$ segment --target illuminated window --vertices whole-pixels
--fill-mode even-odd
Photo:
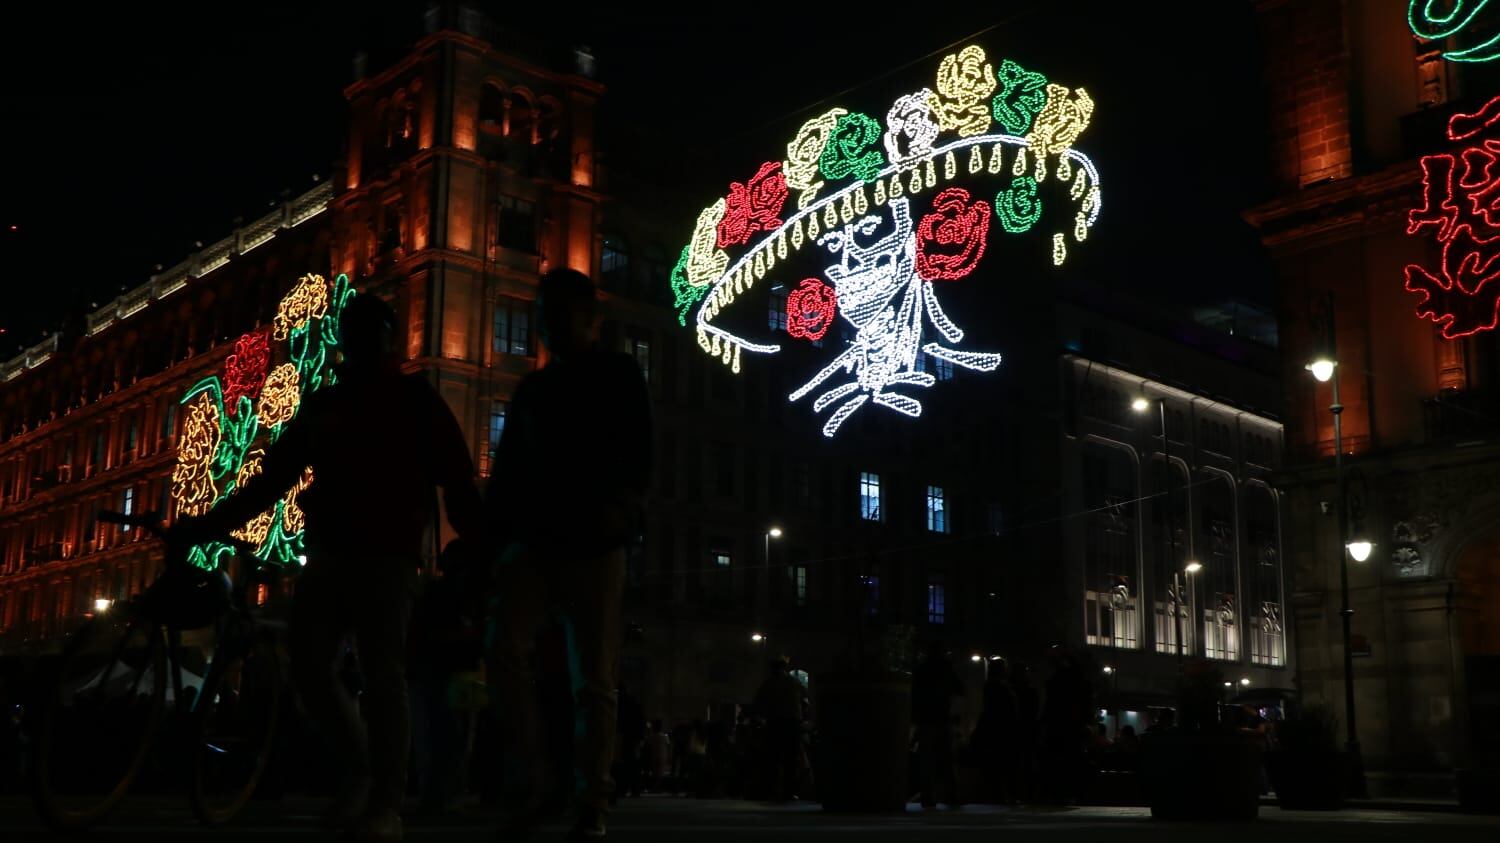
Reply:
[[[931,624],[945,624],[945,586],[942,574],[929,574],[927,588],[927,621]]]
[[[794,592],[794,604],[799,607],[807,606],[808,570],[805,565],[796,565],[791,568]]]
[[[527,253],[535,253],[537,244],[537,232],[535,207],[532,202],[513,196],[501,195],[495,204],[490,224],[491,228],[489,240],[491,257],[495,257],[496,246]]]
[[[532,302],[520,299],[502,297],[496,300],[493,313],[493,329],[492,348],[494,352],[525,356],[531,356],[533,352],[531,324]]]
[[[127,422],[125,438],[123,449],[124,459],[129,460],[135,456],[139,445],[139,419],[137,415],[132,414]]]
[[[641,370],[644,380],[649,384],[651,369],[651,350],[649,341],[642,339],[632,339],[632,354]]]
[[[942,358],[932,357],[932,373],[938,381],[947,381],[953,378],[954,371],[953,362]]]
[[[773,287],[769,300],[767,314],[767,326],[772,331],[785,331],[787,327],[787,314],[786,309],[787,293],[778,285]]]
[[[135,490],[132,488],[126,488],[123,493],[121,499],[121,512],[126,515],[134,514],[135,496]],[[128,524],[122,524],[120,528],[122,533],[131,531],[131,526]]]
[[[943,533],[949,532],[949,527],[946,510],[944,491],[942,487],[934,486],[928,486],[926,492],[927,529],[932,532]]]
[[[606,236],[603,241],[600,265],[600,281],[605,288],[614,291],[627,290],[629,278],[629,256],[628,251],[622,240],[615,236]]]
[[[489,476],[492,465],[493,454],[497,448],[504,430],[506,418],[507,402],[500,400],[491,400],[488,422],[485,447],[481,448],[480,461],[480,475]]]
[[[862,472],[860,476],[860,514],[862,519],[879,522],[884,520],[881,495],[881,482],[878,474],[869,472]]]
[[[713,551],[711,554],[714,567],[719,568],[729,568],[732,562],[731,557],[728,553],[721,551]]]
[[[805,691],[809,686],[810,677],[807,670],[795,669],[790,671],[790,675],[798,681]]]

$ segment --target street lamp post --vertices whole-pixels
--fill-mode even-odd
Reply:
[[[1163,455],[1164,476],[1166,488],[1166,540],[1164,544],[1168,563],[1173,569],[1173,596],[1172,607],[1176,642],[1176,651],[1179,675],[1181,674],[1185,648],[1181,618],[1182,591],[1176,567],[1175,550],[1175,512],[1172,477],[1173,471],[1171,460],[1165,399],[1157,397],[1154,401],[1158,409]],[[1134,399],[1131,406],[1136,413],[1145,413],[1153,402],[1143,396]]]
[[[1333,417],[1335,446],[1335,478],[1338,515],[1338,532],[1341,605],[1344,682],[1346,713],[1346,749],[1351,758],[1355,796],[1363,797],[1366,792],[1359,742],[1357,737],[1351,626],[1353,611],[1350,606],[1348,562],[1351,555],[1361,562],[1368,558],[1372,545],[1367,541],[1352,542],[1349,535],[1347,498],[1342,453],[1342,413],[1344,408],[1340,398],[1340,383],[1337,360],[1332,356],[1317,358],[1306,367],[1319,382],[1331,382],[1332,398],[1329,410]],[[1336,353],[1333,295],[1330,291],[1326,304],[1327,347],[1331,356]]]

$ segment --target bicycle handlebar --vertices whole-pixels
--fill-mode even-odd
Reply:
[[[117,524],[144,529],[158,538],[165,538],[166,534],[164,518],[157,512],[127,513],[115,511],[100,511],[97,517],[100,522]],[[217,540],[244,555],[253,555],[257,546],[232,536],[226,536]]]

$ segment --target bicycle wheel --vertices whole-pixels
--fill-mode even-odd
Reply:
[[[216,825],[232,820],[253,795],[268,762],[274,742],[282,699],[282,677],[273,639],[262,633],[243,643],[222,645],[205,679],[195,713],[192,802],[195,813],[203,824]]]
[[[166,661],[158,625],[126,607],[85,623],[67,644],[43,702],[33,776],[34,801],[42,818],[56,830],[83,829],[99,820],[123,797],[145,762],[164,708]]]

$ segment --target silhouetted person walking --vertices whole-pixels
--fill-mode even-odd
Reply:
[[[791,675],[789,662],[783,657],[771,662],[768,676],[759,689],[752,708],[765,719],[765,773],[770,796],[775,801],[784,801],[795,795],[802,752],[802,707],[803,689],[801,683]]]
[[[579,726],[574,759],[583,789],[573,837],[586,840],[604,837],[616,724],[616,671],[621,642],[620,615],[627,543],[636,535],[649,473],[651,444],[650,399],[634,359],[597,349],[598,317],[594,285],[583,273],[567,269],[550,271],[541,279],[538,299],[542,341],[550,357],[545,366],[524,378],[513,396],[495,459],[487,503],[494,528],[504,550],[496,572],[499,597],[494,676],[511,708],[509,720],[532,777],[530,788],[511,823],[516,832],[530,824],[547,764],[536,742],[538,715],[527,653],[539,623],[550,610],[560,609],[572,623],[575,711]]]
[[[950,714],[953,698],[964,693],[963,685],[952,666],[942,641],[934,641],[929,644],[924,660],[913,673],[911,716],[917,739],[919,785],[923,808],[935,808],[938,803],[936,789],[939,782],[947,787],[953,801],[957,801],[954,773]]]
[[[1014,745],[1017,728],[1017,703],[1015,694],[1010,685],[1007,665],[1004,660],[996,659],[988,663],[981,713],[969,745],[977,756],[987,790],[1002,803],[1011,802],[1010,783],[1010,769],[1014,766],[1017,749]]]
[[[336,383],[308,396],[266,454],[261,472],[225,502],[200,517],[180,519],[171,529],[170,540],[194,544],[222,537],[270,507],[311,468],[314,481],[297,497],[306,517],[305,544],[307,563],[296,584],[290,639],[293,675],[306,707],[348,770],[329,820],[365,839],[396,840],[403,836],[399,811],[406,785],[410,725],[406,681],[406,632],[435,485],[443,488],[449,520],[462,536],[478,538],[484,524],[468,446],[453,413],[422,376],[401,374],[395,345],[396,315],[374,294],[355,295],[340,317],[342,361]],[[362,707],[366,724],[337,671],[342,643],[353,634],[363,675]]]
[[[1024,664],[1017,664],[1012,668],[1010,685],[1016,701],[1016,713],[1015,730],[1012,745],[1014,749],[1014,762],[1011,768],[1009,794],[1017,802],[1030,802],[1035,798],[1038,762],[1040,702],[1038,692],[1032,683],[1030,667]]]

